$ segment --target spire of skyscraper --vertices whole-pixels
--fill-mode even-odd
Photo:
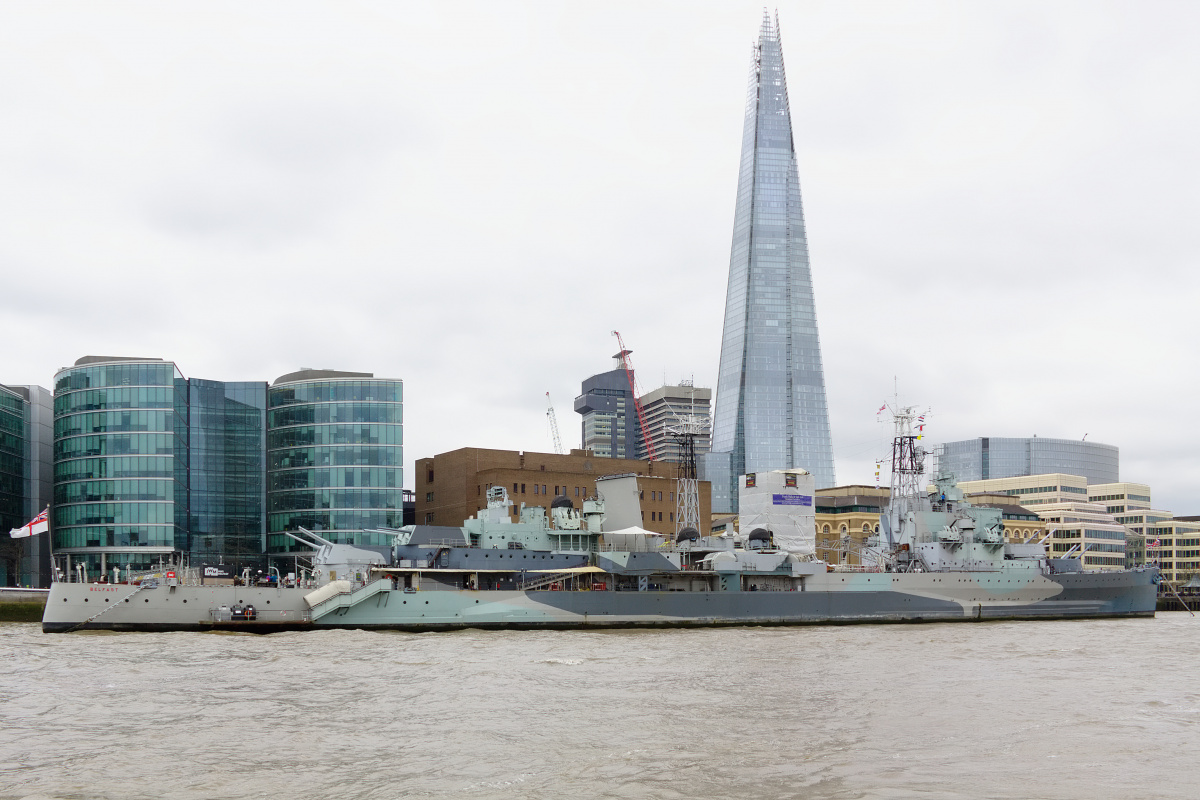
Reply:
[[[742,145],[718,383],[713,421],[712,450],[705,458],[705,478],[712,482],[713,512],[737,511],[737,477],[745,473],[802,467],[814,474],[817,488],[834,485],[834,466],[821,354],[778,22],[765,13],[759,39],[754,49]]]

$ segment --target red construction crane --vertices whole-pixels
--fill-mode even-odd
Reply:
[[[647,454],[649,460],[656,460],[656,452],[646,424],[644,410],[640,400],[640,392],[636,384],[634,371],[629,357],[631,353],[625,346],[619,332],[615,330],[611,332],[618,340],[620,352],[614,357],[618,358],[627,375],[633,398],[634,405]]]

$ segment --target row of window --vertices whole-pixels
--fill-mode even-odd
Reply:
[[[56,418],[71,413],[112,409],[122,409],[173,408],[176,401],[176,389],[170,386],[158,387],[130,387],[89,390],[56,394],[54,398],[54,414]]]
[[[313,469],[272,472],[270,479],[270,490],[275,491],[297,489],[359,487],[402,488],[402,470],[397,468],[363,469]]]
[[[403,420],[403,405],[396,403],[373,403],[369,404],[349,403],[329,403],[314,405],[300,405],[278,409],[268,412],[268,426],[273,429],[287,426],[338,423],[377,423],[400,424]]]
[[[367,402],[400,403],[403,399],[402,383],[398,381],[331,381],[329,382],[308,382],[271,388],[268,393],[268,408],[273,408],[301,403],[346,402]]]
[[[313,509],[403,509],[403,498],[401,490],[371,489],[339,489],[335,490],[299,490],[280,492],[272,492],[269,498],[269,510],[275,512]]]
[[[175,545],[176,529],[171,525],[137,526],[120,525],[108,527],[91,526],[70,528],[54,531],[54,548],[111,547],[142,547],[147,546],[170,547]],[[123,561],[114,561],[110,559],[110,566],[124,565]]]
[[[173,455],[175,447],[174,435],[166,433],[148,433],[144,434],[133,434],[72,437],[54,442],[54,457],[56,461],[82,457],[119,455]]]
[[[76,368],[60,376],[55,383],[55,395],[66,392],[84,389],[125,386],[172,386],[176,377],[176,371],[173,364],[168,363],[156,364],[146,364],[132,363]]]
[[[59,462],[54,465],[54,479],[56,483],[75,480],[118,478],[168,478],[174,476],[174,458],[170,456],[122,456],[107,458],[85,458]]]
[[[362,445],[341,445],[329,447],[312,447],[276,450],[269,453],[268,460],[268,469],[277,470],[297,468],[316,468],[350,466],[403,467],[403,450],[402,446]]]
[[[358,444],[403,445],[403,429],[400,425],[384,424],[366,424],[358,425],[336,424],[308,427],[296,427],[273,430],[268,433],[268,450],[308,446]]]
[[[0,431],[9,433],[19,437],[23,437],[25,432],[26,426],[24,417],[20,414],[0,413]]]
[[[26,451],[26,444],[25,439],[6,432],[0,432],[0,453],[4,453],[24,459]]]
[[[23,415],[26,403],[24,399],[6,390],[0,389],[0,413],[9,412],[19,415]]]
[[[53,526],[56,530],[64,527],[78,525],[105,525],[174,524],[174,503],[169,502],[153,503],[91,503],[63,506],[56,506],[53,510]]]
[[[174,430],[174,412],[170,410],[126,410],[122,411],[90,412],[61,417],[54,421],[54,435],[56,439],[85,434],[113,432],[170,432]]]
[[[403,523],[403,508],[395,509],[369,509],[311,510],[271,513],[268,517],[268,530],[273,533],[289,530],[294,531],[302,527],[325,536],[324,531],[331,530],[351,531],[379,527],[399,528]]]
[[[131,479],[127,480],[84,481],[68,483],[59,483],[54,486],[54,503],[60,504],[91,502],[174,501],[176,483],[170,479]]]

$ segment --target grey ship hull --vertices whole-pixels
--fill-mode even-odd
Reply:
[[[447,589],[407,592],[392,588],[386,580],[311,608],[304,599],[308,589],[184,586],[139,590],[135,587],[59,583],[52,586],[43,622],[44,632],[100,629],[121,631],[228,630],[263,632],[334,627],[420,631],[484,628],[546,629],[766,625],[798,625],[1154,616],[1156,600],[1154,571],[1068,574],[1019,578],[1003,573],[828,573],[806,577],[800,591],[524,591]],[[251,602],[259,612],[255,621],[228,620],[215,613],[217,608]]]

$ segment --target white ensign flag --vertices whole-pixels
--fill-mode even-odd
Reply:
[[[20,538],[27,537],[47,531],[49,526],[48,521],[48,507],[23,527],[19,528],[10,529],[10,538]]]

